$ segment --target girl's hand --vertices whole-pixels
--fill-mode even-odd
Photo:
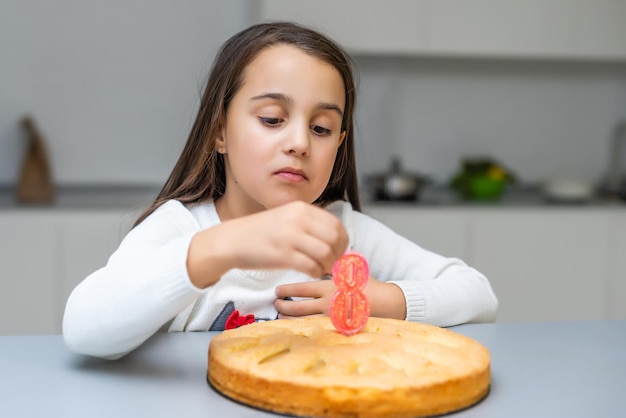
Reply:
[[[319,281],[304,282],[281,285],[276,287],[276,294],[277,298],[274,302],[274,306],[279,313],[279,318],[283,319],[296,317],[325,316],[329,316],[329,307],[331,298],[336,289],[332,280],[317,280]],[[303,300],[283,300],[288,297],[293,298],[307,298]]]
[[[274,302],[274,306],[279,313],[279,318],[285,318],[289,319],[299,317],[329,315],[330,300],[336,288],[332,280],[321,280],[309,282],[295,283],[278,286],[276,290],[277,298]],[[402,290],[394,284],[382,282],[370,276],[364,292],[369,299],[370,311],[370,316],[400,319],[404,320],[406,316],[406,301]],[[308,298],[304,300],[283,300],[288,297],[295,298]]]
[[[192,283],[199,287],[205,287],[214,283],[227,271],[232,268],[269,270],[274,269],[293,269],[313,277],[321,277],[324,272],[331,271],[333,264],[345,251],[349,242],[347,232],[338,218],[329,212],[317,206],[297,201],[251,215],[234,219],[198,233],[192,240],[188,254],[187,267]]]

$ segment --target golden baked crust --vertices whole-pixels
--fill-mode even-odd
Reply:
[[[348,337],[337,332],[328,317],[292,320],[279,320],[256,323],[225,331],[211,340],[208,355],[208,379],[212,386],[228,397],[252,406],[281,413],[305,416],[336,417],[416,417],[436,415],[455,411],[472,405],[488,394],[490,379],[490,355],[486,348],[474,340],[446,329],[430,325],[380,318],[369,318],[367,325],[361,333]]]

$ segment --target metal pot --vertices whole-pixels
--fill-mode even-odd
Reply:
[[[366,185],[372,196],[372,199],[378,201],[415,201],[419,199],[420,192],[429,181],[427,177],[414,173],[405,172],[402,168],[400,158],[392,158],[389,171],[384,173],[373,174],[366,177]]]

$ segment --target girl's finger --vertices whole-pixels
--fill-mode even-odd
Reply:
[[[278,318],[279,319],[295,319],[304,318],[315,317],[319,317],[326,316],[323,314],[316,314],[304,316],[296,317],[298,316],[292,316],[284,315],[279,313]]]
[[[320,300],[316,299],[300,300],[296,301],[290,300],[276,299],[274,302],[274,306],[279,313],[280,314],[293,317],[301,317],[313,315],[321,315],[324,311],[321,307]]]
[[[276,287],[276,294],[277,298],[281,299],[289,297],[320,298],[331,293],[335,290],[335,286],[332,280],[318,280],[320,281],[315,281],[295,283],[281,285]]]

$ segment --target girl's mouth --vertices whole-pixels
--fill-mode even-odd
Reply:
[[[275,174],[281,178],[290,182],[301,182],[307,180],[306,174],[301,170],[289,167],[285,167],[277,171]]]

